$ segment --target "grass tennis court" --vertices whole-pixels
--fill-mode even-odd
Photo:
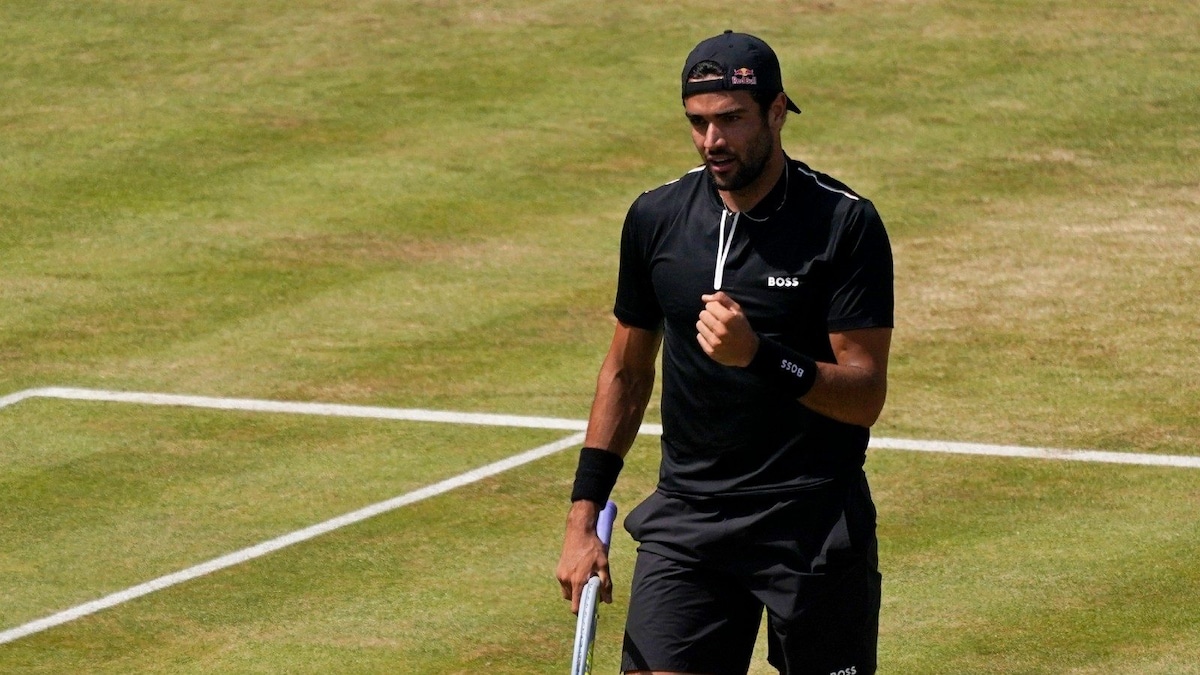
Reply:
[[[1190,456],[1200,455],[1200,90],[1199,8],[1179,2],[776,2],[751,5],[548,2],[16,2],[0,5],[0,396],[53,386],[584,419],[608,337],[619,225],[632,198],[695,164],[678,101],[677,70],[692,43],[728,27],[760,34],[780,52],[787,89],[803,110],[784,130],[788,152],[873,198],[889,227],[897,260],[897,322],[889,398],[877,436]],[[575,453],[567,450],[325,535],[0,646],[0,672],[565,672],[574,624],[553,578]],[[878,507],[885,588],[880,673],[1200,673],[1200,470],[878,450],[867,461]],[[0,409],[0,631],[565,438],[571,431],[291,415],[32,398]],[[602,609],[597,672],[615,671],[634,544],[618,531],[613,552],[617,603]],[[614,495],[625,513],[655,484],[656,438],[640,439]]]

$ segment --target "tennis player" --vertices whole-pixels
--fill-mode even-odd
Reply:
[[[614,312],[618,323],[601,370],[579,461],[557,577],[575,612],[581,589],[593,572],[602,577],[604,600],[612,601],[608,560],[595,534],[596,514],[607,501],[640,424],[653,387],[657,354],[662,348],[661,461],[657,489],[628,515],[624,526],[638,543],[621,666],[625,673],[747,673],[765,608],[769,660],[782,674],[863,675],[875,673],[880,595],[874,506],[863,469],[869,433],[884,405],[893,313],[893,275],[890,242],[874,205],[847,186],[786,155],[780,132],[797,106],[784,92],[778,59],[770,47],[757,37],[728,31],[698,44],[687,58],[681,77],[683,108],[703,165],[635,200],[624,222]]]

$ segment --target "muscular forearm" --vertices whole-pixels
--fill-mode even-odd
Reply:
[[[886,396],[887,385],[885,373],[858,367],[827,363],[818,363],[818,377],[811,390],[799,399],[805,406],[827,417],[846,423],[866,427],[872,426],[877,420],[882,410]]]
[[[799,400],[811,409],[826,416],[846,423],[869,427],[876,422],[883,408],[887,392],[887,372],[892,330],[888,328],[873,328],[830,334],[830,343],[837,363],[818,363],[818,377],[811,390]]]
[[[640,427],[653,388],[655,373],[652,361],[649,368],[643,365],[639,367],[618,364],[610,356],[601,369],[597,382],[596,393],[591,410],[585,441],[586,446],[605,449],[624,457],[632,445]]]
[[[807,407],[828,417],[847,423],[868,427],[874,424],[880,413],[886,396],[886,366],[880,368],[875,356],[863,352],[857,344],[837,355],[839,360],[835,363],[819,362],[770,338],[753,334],[753,356],[745,367],[778,390],[781,395],[796,398]],[[838,344],[838,336],[831,336],[831,345]]]

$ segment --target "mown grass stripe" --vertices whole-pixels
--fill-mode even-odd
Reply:
[[[582,443],[583,433],[576,433],[559,440],[483,466],[417,490],[360,509],[317,524],[152,580],[25,624],[0,632],[0,644],[4,644],[75,620],[132,600],[266,555],[284,548],[414,503],[484,479]]]

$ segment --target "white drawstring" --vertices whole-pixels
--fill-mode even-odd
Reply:
[[[741,212],[733,212],[733,218],[730,225],[730,229],[728,239],[725,235],[725,229],[726,217],[731,212],[727,209],[723,209],[719,230],[719,236],[715,270],[714,277],[714,290],[720,290],[722,286],[723,276],[723,272],[731,247],[740,213]]]

